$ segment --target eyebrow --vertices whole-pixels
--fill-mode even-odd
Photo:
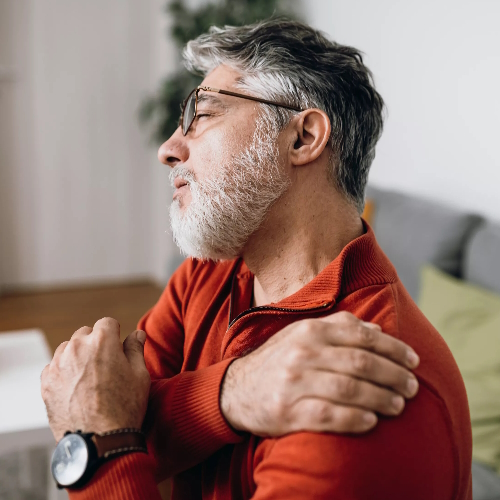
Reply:
[[[205,102],[207,102],[214,105],[227,110],[228,106],[221,99],[215,96],[208,93],[202,93],[200,92],[198,96],[198,104]]]

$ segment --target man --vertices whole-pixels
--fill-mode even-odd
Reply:
[[[446,345],[408,296],[369,227],[360,218],[368,172],[382,127],[383,101],[373,86],[370,74],[357,50],[330,42],[309,27],[292,21],[271,20],[245,27],[217,29],[189,43],[184,53],[188,68],[206,74],[202,86],[192,92],[185,103],[179,129],[159,150],[159,160],[170,167],[174,191],[170,222],[177,245],[190,256],[175,273],[159,301],[121,347],[117,322],[108,318],[77,331],[69,342],[60,346],[42,376],[42,391],[57,445],[52,471],[60,484],[70,486],[70,499],[110,498],[114,499],[157,498],[156,482],[174,475],[174,498],[337,499],[471,499],[471,434],[467,400],[460,374]],[[417,380],[405,369],[418,366],[418,356],[402,340],[420,354],[418,395],[403,406],[417,391]],[[96,471],[87,472],[88,453],[103,456]],[[78,429],[98,435],[84,437],[87,448],[78,448]],[[148,455],[136,430],[142,427],[148,435]]]

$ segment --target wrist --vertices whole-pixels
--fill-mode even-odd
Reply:
[[[236,431],[246,431],[247,429],[242,419],[241,411],[239,411],[238,396],[238,388],[241,392],[241,387],[238,381],[239,365],[243,359],[236,359],[228,366],[221,384],[220,399],[220,409],[222,414],[230,426]]]
[[[137,452],[148,453],[145,436],[139,429],[131,428],[123,428],[106,432],[102,434],[75,432],[67,432],[63,438],[59,441],[53,454],[51,462],[51,470],[58,487],[79,488],[85,485],[91,478],[96,470],[104,463],[113,458],[127,454]]]

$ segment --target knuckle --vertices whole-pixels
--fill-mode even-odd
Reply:
[[[359,323],[356,328],[357,328],[357,335],[362,346],[371,347],[374,345],[376,338],[376,332],[372,329],[366,327],[361,323]]]
[[[314,320],[310,319],[304,319],[306,320],[302,320],[297,324],[296,334],[299,339],[304,339],[302,338],[308,339],[308,338],[314,330]]]
[[[354,320],[357,319],[353,314],[347,311],[341,311],[335,314],[337,314],[337,319],[342,322],[345,323],[350,323]]]
[[[298,344],[300,345],[294,345],[289,351],[286,357],[286,366],[291,367],[295,367],[304,363],[309,357],[309,350],[306,346]]]
[[[369,373],[372,367],[372,362],[369,353],[362,351],[353,351],[352,356],[352,363],[356,372],[359,374],[365,374]]]
[[[97,325],[101,323],[102,323],[106,326],[119,326],[119,322],[115,319],[111,317],[103,317],[94,324]]]
[[[288,365],[290,366],[285,366],[285,367],[282,371],[281,381],[283,385],[284,386],[285,386],[296,383],[300,378],[301,376],[300,371],[296,369],[296,366],[292,364]]]
[[[306,324],[306,329],[302,338],[303,338],[304,344],[308,347],[312,345],[324,344],[326,336],[325,334],[329,331],[332,327],[331,323],[327,323],[323,321],[315,319],[310,319]]]
[[[85,333],[83,334],[88,334],[92,332],[92,328],[88,327],[89,326],[85,326],[80,328],[74,332],[71,338],[74,338],[80,334]]]
[[[358,384],[356,380],[350,377],[338,377],[336,384],[336,388],[339,395],[344,399],[348,400],[352,399],[357,395],[358,391]]]
[[[319,402],[319,403],[316,409],[316,417],[319,422],[323,424],[325,424],[331,421],[332,419],[332,414],[330,406],[325,402]]]
[[[69,342],[70,341],[64,341],[56,348],[53,359],[55,359],[61,355],[63,353],[67,346]]]
[[[302,411],[302,423],[304,428],[319,427],[323,429],[332,421],[333,411],[331,405],[326,402],[321,400],[311,399],[304,402],[301,409]]]

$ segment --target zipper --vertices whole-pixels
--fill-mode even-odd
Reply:
[[[262,306],[252,307],[244,311],[238,315],[231,321],[230,318],[232,310],[233,296],[234,284],[236,279],[237,271],[239,267],[239,261],[236,266],[232,277],[231,286],[230,298],[229,305],[229,320],[228,324],[227,331],[240,319],[245,316],[251,314],[255,312],[264,311],[274,311],[290,313],[304,313],[309,312],[320,311],[332,305],[334,301],[324,303],[320,306],[316,306],[308,308],[302,309],[281,308],[277,307],[269,306]]]
[[[282,308],[270,306],[259,306],[248,309],[244,311],[234,318],[228,325],[228,330],[240,319],[245,316],[251,314],[255,312],[264,311],[274,311],[290,313],[304,313],[309,312],[320,311],[325,309],[333,304],[333,302],[327,302],[319,306],[302,309],[298,309]]]

